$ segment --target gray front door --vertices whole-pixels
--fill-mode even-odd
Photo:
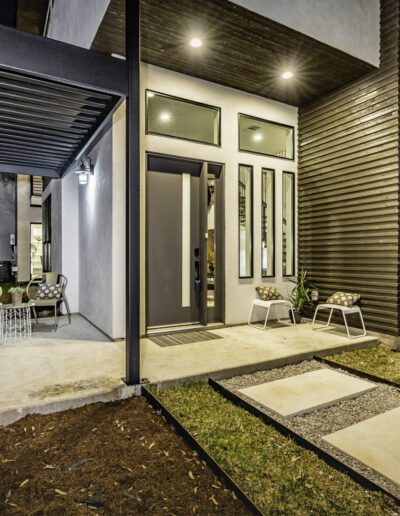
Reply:
[[[200,176],[182,172],[156,172],[149,170],[147,173],[146,188],[147,260],[147,327],[154,327],[201,322],[201,280],[203,268],[201,261],[200,236]]]

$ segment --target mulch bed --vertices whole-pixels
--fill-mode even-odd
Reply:
[[[134,397],[127,400],[111,403],[98,403],[81,408],[44,416],[40,415],[28,416],[8,427],[0,428],[0,514],[72,514],[76,515],[96,513],[133,515],[142,514],[211,514],[216,512],[232,515],[249,513],[234,494],[223,486],[212,472],[182,440],[154,411],[143,398]]]

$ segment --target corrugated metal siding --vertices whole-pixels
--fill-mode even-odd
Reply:
[[[299,110],[299,164],[298,187],[299,202],[298,265],[308,270],[311,279],[319,288],[322,299],[337,290],[354,291],[362,294],[362,305],[368,329],[399,335],[399,81],[399,0],[383,0],[381,8],[381,67],[361,79]]]

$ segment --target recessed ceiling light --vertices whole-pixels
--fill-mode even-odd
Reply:
[[[262,134],[258,133],[253,136],[254,141],[257,141],[258,142],[262,140],[263,138]]]
[[[160,118],[161,120],[165,122],[170,121],[171,117],[170,113],[164,112],[165,113],[161,113]]]
[[[282,73],[281,77],[284,79],[289,79],[293,77],[293,72],[289,71],[286,71]]]
[[[155,94],[153,92],[149,91],[148,90],[147,95],[149,98],[155,97],[154,96]]]
[[[199,38],[194,38],[190,41],[190,45],[195,48],[198,48],[202,46],[202,40]]]

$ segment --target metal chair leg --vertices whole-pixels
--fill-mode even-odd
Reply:
[[[58,328],[58,323],[57,308],[58,310],[57,304],[55,304],[54,315],[54,331],[56,332]]]
[[[71,314],[68,301],[65,295],[64,294],[63,299],[64,303],[66,308],[69,322],[70,325],[71,323]]]
[[[333,312],[333,310],[335,309],[331,308],[330,313],[326,327],[327,326],[331,325],[330,324],[331,319]]]
[[[315,328],[314,327],[317,315],[319,310],[319,306],[317,306],[315,310],[315,311],[312,323],[312,329],[315,330],[317,329]]]
[[[266,316],[263,329],[265,330],[266,328],[267,323],[270,309],[270,307],[268,307],[267,310]]]
[[[363,335],[361,336],[366,336],[367,334],[367,333],[363,317],[361,310],[360,310],[359,314],[363,329]]]
[[[38,319],[36,310],[34,306],[32,306],[32,308],[34,315],[35,319],[35,323],[38,324]]]

